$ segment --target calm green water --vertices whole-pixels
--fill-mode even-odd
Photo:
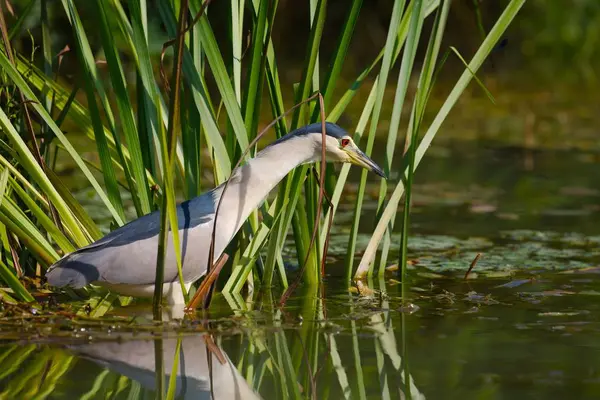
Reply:
[[[72,320],[68,315],[42,313],[37,316],[9,309],[0,325],[0,363],[0,398],[13,399],[45,398],[56,399],[155,398],[157,360],[163,364],[167,387],[176,348],[180,347],[178,367],[178,395],[188,399],[209,398],[211,374],[215,398],[326,398],[531,399],[598,398],[600,394],[600,279],[600,192],[597,188],[597,154],[578,152],[527,152],[521,149],[457,143],[433,149],[417,174],[411,249],[412,268],[409,282],[402,286],[393,270],[382,281],[370,282],[365,296],[340,289],[348,219],[342,211],[353,207],[351,185],[335,229],[326,284],[321,293],[298,293],[281,313],[275,306],[278,294],[256,294],[250,299],[216,297],[210,316],[192,321],[174,319],[157,328],[149,318],[149,307],[139,305],[116,310],[102,321]],[[360,249],[367,238],[375,206],[374,199],[366,207]],[[483,253],[468,281],[462,279],[476,253]],[[207,353],[205,330],[212,332],[215,350]]]

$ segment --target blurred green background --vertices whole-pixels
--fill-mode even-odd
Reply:
[[[476,84],[472,84],[444,125],[443,134],[435,141],[483,139],[519,146],[542,148],[562,148],[597,149],[598,145],[593,127],[600,125],[595,106],[598,100],[598,73],[594,67],[600,60],[598,41],[600,37],[600,2],[593,0],[581,0],[570,2],[549,2],[542,0],[528,0],[500,44],[478,74],[495,98],[496,104],[492,104]],[[284,92],[291,92],[293,84],[299,80],[309,31],[308,7],[296,1],[280,0],[273,35],[281,76]],[[459,0],[453,2],[442,49],[446,52],[452,45],[468,60],[508,2],[504,0]],[[369,0],[364,3],[338,89],[340,94],[351,85],[353,80],[371,61],[383,46],[393,0]],[[346,0],[331,0],[328,5],[327,20],[321,48],[321,74],[325,72],[348,8]],[[72,31],[59,2],[51,2],[52,38],[55,53],[74,42]],[[462,62],[452,54],[442,69],[430,109],[436,110],[436,98],[442,101],[463,67]],[[211,6],[211,20],[219,41],[224,44],[229,40],[230,2],[215,0]],[[33,51],[31,42],[41,43],[38,10],[27,21],[14,47],[38,58],[42,55]],[[168,38],[157,16],[148,22],[153,54],[158,58],[163,44]],[[76,55],[68,54],[63,64],[61,73],[67,81],[75,82],[79,79]],[[340,122],[349,128],[356,123],[363,103],[359,95]],[[95,23],[91,4],[81,0],[79,11],[85,27]],[[388,109],[383,108],[381,131],[386,131],[386,119],[390,112],[394,87],[390,84]],[[12,0],[12,5],[17,15],[28,4],[28,0]],[[100,49],[100,37],[90,28],[89,37],[93,48]],[[123,44],[121,56],[127,61],[127,49]],[[360,89],[364,97],[368,92],[370,84]],[[271,117],[265,113],[261,122],[267,123]],[[232,54],[222,54],[227,63]],[[421,52],[428,37],[423,35]]]

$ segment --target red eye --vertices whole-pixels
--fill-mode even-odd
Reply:
[[[346,138],[345,138],[341,140],[341,145],[342,147],[346,147],[350,142],[350,140]]]

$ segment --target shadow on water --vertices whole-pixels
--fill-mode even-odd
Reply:
[[[595,175],[597,154],[546,152],[529,154],[519,149],[471,149],[462,145],[433,151],[419,172],[415,195],[409,278],[403,286],[393,265],[389,267],[384,279],[347,291],[339,280],[347,235],[342,205],[332,243],[328,275],[322,293],[301,293],[289,300],[284,311],[277,309],[276,292],[248,297],[217,295],[207,324],[199,320],[181,320],[168,315],[160,326],[152,323],[150,309],[129,307],[114,310],[101,320],[75,318],[61,311],[12,309],[5,305],[0,325],[0,398],[79,399],[113,398],[120,399],[155,398],[157,386],[168,387],[175,359],[177,367],[177,395],[183,398],[208,398],[212,387],[215,398],[245,398],[392,399],[539,398],[598,398],[600,394],[600,346],[597,339],[600,328],[600,250],[598,193]],[[483,254],[467,281],[462,278],[477,253]],[[345,204],[352,204],[352,188],[350,184]],[[215,343],[207,353],[207,332]]]

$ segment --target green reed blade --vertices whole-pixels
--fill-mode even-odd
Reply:
[[[333,107],[327,118],[328,121],[334,122],[338,120],[357,93],[360,88],[368,76],[381,60],[385,52],[385,47],[368,66],[363,70],[340,99]],[[411,1],[406,8],[403,18],[398,29],[396,42],[394,49],[392,65],[395,63],[408,33],[408,25],[414,4]],[[426,3],[425,12],[425,16],[429,15],[438,7],[440,0],[430,0]]]
[[[317,246],[313,246],[308,253],[308,247],[311,239],[312,225],[316,217],[313,213],[308,213],[303,201],[298,201],[301,191],[308,169],[306,165],[295,169],[291,178],[287,178],[285,184],[291,186],[292,199],[286,213],[285,222],[279,232],[279,245],[283,245],[284,237],[288,230],[291,223],[293,229],[299,265],[306,265],[304,273],[304,282],[311,285],[315,285],[320,281],[319,258],[317,251]],[[309,37],[307,51],[300,84],[296,92],[296,104],[309,97],[313,83],[312,79],[315,70],[325,21],[327,0],[319,0],[316,7]],[[308,106],[305,102],[293,112],[291,126],[293,130],[305,122],[304,114]],[[307,193],[311,190],[310,186],[305,186]],[[306,256],[308,261],[303,260]]]
[[[231,28],[232,50],[232,62],[233,82],[233,86],[237,102],[241,107],[242,101],[242,88],[241,84],[242,70],[242,51],[244,35],[243,27],[245,4],[245,0],[231,0]]]
[[[281,210],[274,218],[272,216],[277,208],[274,201],[268,212],[263,214],[263,218],[259,226],[251,240],[244,250],[243,254],[237,262],[232,268],[232,272],[223,289],[223,293],[239,293],[245,283],[255,261],[267,240],[268,236],[273,233],[273,228],[277,223],[282,214]],[[267,265],[263,274],[273,276],[273,271],[269,271]],[[266,282],[266,277],[263,281]]]
[[[409,163],[414,163],[414,152],[415,146],[406,147],[411,143],[416,143],[418,134],[425,111],[428,96],[432,89],[433,84],[432,80],[443,37],[451,3],[450,1],[445,1],[436,16],[430,37],[417,88],[407,132],[407,139],[405,147],[409,149],[407,158]],[[408,236],[410,212],[410,203],[411,193],[407,190],[405,198],[405,206],[403,213],[400,252],[400,262],[403,280],[406,278]],[[382,251],[379,267],[379,276],[383,275],[391,242],[390,236],[393,229],[394,221],[390,221],[389,227],[383,242]],[[412,182],[412,175],[408,180]],[[409,171],[414,168],[409,167]]]
[[[40,232],[37,228],[27,217],[12,201],[7,198],[0,207],[0,220],[9,230],[20,238],[23,243],[42,264],[49,265],[59,259],[59,255]]]
[[[60,111],[59,115],[56,119],[55,125],[59,128],[67,117],[77,126],[79,130],[92,140],[95,140],[95,137],[89,110],[75,99],[78,88],[68,90],[59,83],[48,77],[23,57],[19,55],[16,59],[17,71],[27,78],[28,83],[38,90],[42,90],[47,86],[54,95],[54,107]],[[108,128],[103,127],[105,137],[112,155],[117,153],[115,142]],[[129,157],[128,149],[122,148],[123,155],[127,160]]]
[[[72,232],[74,241],[80,246],[86,245],[88,242],[71,211],[51,183],[44,171],[34,158],[27,145],[23,140],[2,109],[0,109],[0,125],[4,131],[10,138],[15,150],[19,155],[22,166],[48,197],[59,213],[62,221]],[[9,75],[12,80],[19,86],[22,92],[27,98],[36,102],[31,105],[45,121],[63,144],[99,195],[116,215],[115,211],[97,182],[85,165],[79,155],[40,104],[21,77],[12,66],[4,54],[0,52],[0,64]]]
[[[325,78],[324,91],[324,101],[326,112],[331,102],[342,67],[345,61],[348,50],[354,31],[363,0],[353,0],[344,23],[341,34],[336,47]],[[314,121],[318,120],[319,106],[316,104],[313,112],[312,119]]]
[[[135,57],[137,72],[137,80],[141,94],[137,99],[138,105],[138,117],[140,133],[140,141],[143,145],[143,153],[146,167],[159,176],[165,173],[161,162],[158,147],[158,128],[166,118],[157,110],[164,109],[161,96],[154,75],[154,71],[148,45],[147,16],[145,5],[145,1],[128,1],[131,23],[131,33],[125,36],[130,38],[130,51]],[[124,14],[120,19],[124,35],[129,29],[129,22]],[[155,163],[155,158],[159,158],[157,166]]]
[[[29,302],[35,302],[35,300],[29,292],[22,284],[16,275],[15,271],[6,265],[4,261],[0,260],[0,277],[5,284],[12,290],[14,294],[20,301]]]
[[[315,69],[317,66],[317,59],[325,21],[327,0],[319,0],[315,7],[315,14],[311,25],[311,29],[308,42],[305,60],[299,87],[296,93],[295,100],[296,104],[309,97],[313,87],[312,80]],[[291,129],[295,129],[305,123],[305,111],[308,104],[303,104],[294,111],[291,124]]]
[[[240,148],[245,150],[248,146],[248,135],[245,127],[240,108],[233,90],[229,76],[214,34],[206,15],[203,15],[198,22],[198,27],[203,48],[208,63],[210,67],[226,109],[229,120],[231,123]],[[193,0],[190,4],[190,9],[194,15],[200,10]]]
[[[411,77],[424,19],[422,12],[424,3],[420,0],[414,0],[412,3],[414,8],[411,16],[408,35],[405,43],[401,65],[395,95],[386,147],[386,156],[383,169],[389,177],[396,147],[397,138],[402,112],[407,91]],[[381,180],[377,211],[377,216],[382,212],[384,201],[387,194],[388,185],[386,180]],[[384,268],[379,268],[380,273],[384,273]],[[414,134],[410,131],[406,136]],[[412,142],[407,138],[406,143]],[[389,235],[386,236],[389,242]],[[369,273],[373,272],[372,268]]]
[[[11,177],[10,180],[10,186],[23,202],[27,209],[35,219],[37,223],[43,227],[47,233],[56,243],[65,254],[76,250],[75,248],[63,233],[55,224],[53,220],[48,215],[48,211],[41,209],[38,205],[20,185]],[[4,169],[2,174],[8,178],[8,170]]]
[[[84,231],[90,242],[100,239],[103,235],[96,224],[79,202],[73,195],[71,189],[65,185],[65,183],[58,177],[54,171],[48,169],[46,172],[48,177],[62,198],[69,207],[73,214]]]
[[[255,138],[257,133],[258,121],[262,99],[262,88],[264,73],[265,56],[263,50],[270,37],[266,36],[267,30],[267,23],[269,15],[269,2],[265,1],[261,1],[259,6],[258,13],[254,21],[254,27],[251,47],[249,51],[250,55],[250,63],[248,67],[248,74],[242,105],[242,111],[244,115],[245,126],[251,140]]]
[[[371,119],[370,129],[367,135],[367,144],[364,152],[369,156],[372,152],[375,137],[381,112],[388,75],[391,68],[397,34],[405,4],[405,0],[396,0],[393,7],[391,20],[388,31],[380,73],[377,82],[377,89],[375,102]],[[357,197],[355,203],[353,220],[350,237],[348,243],[345,261],[346,279],[349,281],[352,274],[358,231],[368,171],[362,170]]]
[[[473,78],[473,73],[477,72],[483,63],[523,5],[526,0],[511,0],[482,44],[469,63],[469,69],[465,70],[446,99],[417,148],[415,156],[415,168],[418,166],[423,157],[426,150],[430,145],[450,111]],[[395,210],[404,191],[403,183],[399,182],[392,194],[382,214],[363,255],[356,273],[357,277],[366,274],[374,259],[377,249],[390,221],[395,216]]]
[[[184,51],[183,68],[185,77],[192,89],[192,95],[202,122],[204,130],[208,152],[211,156],[216,173],[215,182],[219,184],[229,177],[231,170],[231,162],[221,134],[218,127],[206,85],[195,65],[194,60],[186,47]],[[165,0],[158,2],[158,7],[162,20],[165,25],[170,36],[175,38],[176,26],[172,10]]]
[[[166,396],[166,400],[173,400],[176,398],[176,394],[178,374],[178,369],[180,357],[182,341],[182,337],[178,337],[177,340],[175,351],[173,358],[172,368],[171,368],[167,391]]]
[[[124,157],[119,153],[129,188],[138,216],[145,215],[151,211],[149,193],[138,130],[133,112],[133,106],[128,93],[126,81],[120,59],[116,49],[116,45],[104,2],[95,2],[99,28],[112,86],[115,92],[115,100],[119,111],[120,127],[124,135],[130,155],[131,171]]]
[[[89,42],[73,0],[61,0],[66,14],[72,26],[77,46],[77,56],[83,69],[82,73],[88,101],[89,111],[91,115],[97,145],[100,157],[103,162],[103,171],[108,195],[115,208],[119,213],[118,224],[125,219],[121,197],[117,187],[115,174],[109,156],[107,143],[102,125],[103,116],[107,122],[109,130],[115,140],[117,151],[121,148],[116,130],[115,119],[106,94],[103,83],[100,77]],[[96,95],[104,112],[102,115],[96,103]]]

